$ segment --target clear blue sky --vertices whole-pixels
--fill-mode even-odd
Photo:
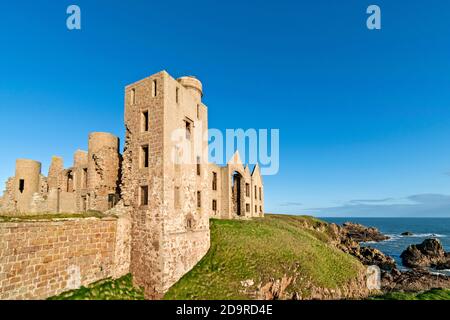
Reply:
[[[210,128],[279,128],[281,140],[280,173],[275,176],[265,177],[266,210],[272,212],[330,215],[410,215],[415,216],[450,215],[450,2],[445,0],[413,1],[318,0],[306,1],[138,1],[33,0],[0,3],[0,134],[2,141],[0,152],[0,184],[13,174],[15,158],[24,157],[42,161],[45,175],[52,155],[63,155],[66,166],[71,165],[73,152],[78,148],[86,149],[88,132],[109,131],[123,138],[123,88],[127,84],[164,69],[175,77],[194,74],[203,81],[205,94],[204,101],[208,106]],[[82,12],[82,31],[68,31],[65,24],[67,7],[70,3],[80,5]],[[366,27],[366,7],[371,4],[380,5],[382,12],[382,31],[369,31]]]

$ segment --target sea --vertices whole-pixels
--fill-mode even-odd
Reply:
[[[400,255],[409,245],[422,243],[426,238],[435,238],[440,240],[445,250],[450,252],[450,218],[320,218],[323,220],[341,225],[346,222],[350,222],[359,223],[364,225],[378,228],[380,232],[390,237],[390,239],[382,242],[368,242],[360,244],[363,246],[370,246],[378,249],[395,259],[400,270],[408,269],[402,265]],[[450,275],[450,270],[431,270],[432,272]],[[412,232],[413,236],[401,236],[405,232]]]

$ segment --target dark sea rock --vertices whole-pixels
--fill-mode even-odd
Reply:
[[[343,224],[342,228],[342,232],[344,232],[348,237],[357,242],[367,242],[371,241],[378,242],[390,239],[388,236],[382,234],[377,228],[364,226],[364,225],[348,222]]]
[[[400,255],[403,265],[410,268],[425,268],[446,269],[450,268],[450,253],[445,252],[441,243],[438,239],[425,239],[421,244],[411,245]]]
[[[401,291],[408,292],[417,292],[426,291],[435,288],[450,288],[450,277],[439,274],[431,274],[428,270],[420,269],[415,269],[402,272],[394,268],[391,272],[382,272],[382,291],[387,292]]]
[[[381,270],[385,270],[387,271],[392,269],[396,267],[396,263],[393,258],[384,254],[384,253],[377,249],[369,247],[361,247],[359,251],[354,254],[364,265],[374,265],[378,266]]]
[[[431,273],[427,267],[433,267],[437,269],[446,269],[450,268],[449,261],[449,254],[445,253],[440,242],[434,239],[427,239],[421,245],[411,246],[402,254],[403,263],[407,266],[405,262],[418,267],[407,271],[401,271],[396,268],[395,260],[391,257],[386,255],[379,250],[369,247],[361,247],[359,242],[376,241],[382,241],[390,238],[382,234],[375,228],[366,227],[358,224],[346,223],[342,227],[334,224],[329,225],[329,233],[332,237],[336,246],[343,251],[354,256],[365,265],[377,265],[382,271],[382,291],[387,292],[401,291],[408,292],[417,292],[429,290],[435,288],[450,288],[450,276]]]
[[[366,241],[381,241],[389,238],[382,234],[375,228],[366,227],[360,224],[346,223],[341,227],[335,224],[330,224],[330,234],[332,234],[335,239],[335,245],[341,250],[356,257],[362,263],[367,266],[374,265],[378,266],[380,269],[388,271],[396,267],[395,260],[391,257],[384,254],[384,253],[377,249],[369,247],[361,247],[359,242]]]
[[[403,236],[411,236],[415,235],[411,232],[407,231],[400,234]]]

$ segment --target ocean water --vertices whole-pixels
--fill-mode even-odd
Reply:
[[[428,238],[435,238],[440,240],[445,250],[450,252],[450,218],[322,218],[320,219],[338,224],[342,224],[346,222],[352,222],[374,227],[378,228],[382,233],[392,238],[378,243],[370,242],[361,245],[375,247],[395,259],[399,269],[407,269],[402,265],[400,255],[409,245],[422,243],[422,241]],[[431,270],[434,272],[450,275],[450,270]],[[403,236],[400,234],[407,231],[412,232],[414,236]]]

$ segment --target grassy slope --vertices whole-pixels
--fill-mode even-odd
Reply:
[[[211,221],[211,249],[196,267],[171,288],[166,295],[165,299],[247,299],[251,297],[242,292],[241,280],[253,279],[255,283],[268,281],[269,278],[280,278],[286,274],[292,274],[297,264],[297,270],[304,279],[309,278],[314,285],[332,288],[344,283],[356,274],[361,265],[351,257],[327,245],[328,240],[326,225],[318,220],[308,217],[277,216],[269,215],[264,219],[249,221],[235,221],[215,220]],[[49,299],[58,300],[140,300],[144,298],[142,289],[133,288],[131,274],[116,280],[106,279],[85,287],[59,295]],[[422,293],[393,293],[371,298],[373,300],[450,300],[450,289],[435,289]],[[304,292],[306,284],[299,280],[288,289],[293,291]],[[305,224],[322,229],[318,232],[304,227]]]
[[[432,289],[432,290],[420,293],[407,293],[399,292],[391,293],[377,297],[374,297],[373,300],[450,300],[450,289]]]
[[[57,296],[49,298],[48,300],[143,300],[144,298],[143,290],[133,287],[131,275],[127,275],[119,279],[115,280],[108,279],[97,282],[87,287],[82,287],[79,289],[67,292]]]
[[[242,291],[241,281],[251,279],[255,281],[255,286],[261,283],[266,284],[271,278],[280,279],[285,275],[298,274],[297,281],[288,288],[288,292],[300,292],[307,295],[307,282],[317,287],[336,288],[354,278],[363,266],[355,259],[328,245],[328,237],[326,231],[326,225],[321,221],[308,217],[273,215],[268,215],[263,219],[257,219],[249,221],[211,220],[211,249],[203,259],[196,266],[168,291],[164,299],[248,299],[252,297]],[[324,228],[322,232],[305,228],[305,224]]]

